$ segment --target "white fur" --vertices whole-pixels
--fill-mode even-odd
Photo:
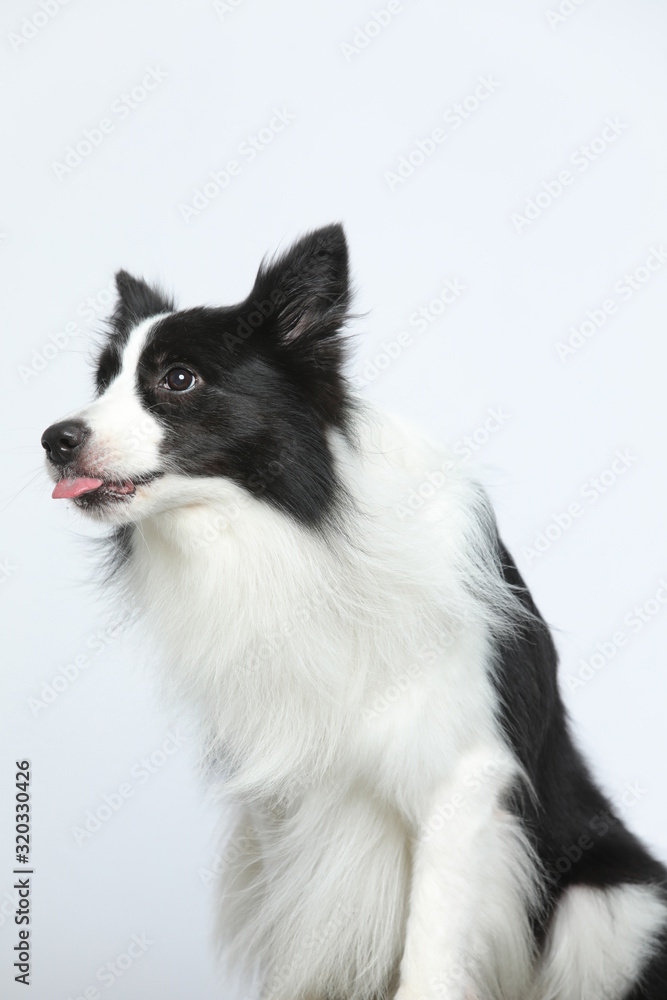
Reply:
[[[514,998],[524,996],[531,980],[533,961],[527,917],[527,904],[537,902],[536,871],[527,842],[515,819],[498,805],[503,795],[518,775],[509,755],[481,749],[462,756],[451,777],[437,792],[416,843],[409,916],[401,973],[401,987],[395,1000],[462,1000],[469,995]]]
[[[163,427],[142,404],[137,389],[136,373],[137,363],[152,328],[161,317],[152,317],[136,326],[131,332],[123,352],[121,370],[102,394],[91,404],[74,416],[86,423],[90,429],[90,444],[87,448],[86,467],[91,474],[104,473],[105,477],[121,481],[159,471],[163,464],[159,448],[164,435]]]
[[[518,823],[502,807],[503,792],[522,777],[496,722],[496,696],[488,676],[492,634],[516,624],[516,603],[488,561],[488,501],[463,471],[414,431],[368,408],[359,407],[354,446],[335,433],[330,442],[340,476],[353,500],[336,525],[319,534],[302,527],[229,481],[167,473],[114,508],[113,519],[138,522],[126,585],[162,646],[168,687],[198,713],[207,757],[227,770],[227,789],[243,807],[221,900],[221,935],[229,944],[230,957],[259,963],[265,1000],[371,1000],[391,981],[401,1000],[537,1000],[528,916],[539,895],[540,873]],[[549,1000],[579,1000],[575,982],[597,987],[618,970],[613,955],[643,958],[643,944],[665,916],[647,892],[623,889],[608,898],[569,895],[558,914],[541,988]],[[156,471],[161,430],[149,414],[143,446],[123,456],[122,435],[147,416],[135,394],[133,368],[152,321],[132,331],[119,378],[83,416],[93,426],[92,446],[119,452],[118,476]],[[426,481],[436,484],[433,498],[412,512],[406,500]],[[598,943],[613,956],[602,969],[594,957]],[[578,953],[576,972],[564,966],[571,947]]]
[[[132,560],[132,586],[156,633],[163,638],[173,687],[198,707],[210,754],[228,759],[230,791],[245,803],[256,837],[229,874],[223,908],[234,955],[259,957],[271,1000],[341,993],[351,1000],[370,997],[396,970],[402,957],[414,847],[439,791],[480,782],[481,789],[447,825],[447,835],[423,862],[425,870],[456,869],[456,853],[480,807],[491,823],[471,852],[469,873],[455,885],[452,914],[471,915],[470,900],[488,896],[493,913],[517,915],[508,932],[480,925],[478,934],[459,935],[446,960],[465,962],[468,954],[489,955],[483,979],[505,984],[505,996],[530,973],[525,912],[533,893],[531,859],[507,815],[492,820],[499,793],[496,783],[470,773],[463,760],[503,760],[504,775],[517,774],[494,720],[495,701],[487,673],[490,629],[482,591],[490,586],[480,534],[486,508],[477,489],[454,471],[443,482],[434,506],[406,520],[392,511],[443,456],[390,420],[368,413],[360,419],[358,449],[334,439],[331,446],[360,509],[326,539],[301,528],[229,483],[169,476],[150,489],[160,510],[143,520]],[[382,714],[372,709],[377,696],[408,666],[412,683]],[[428,900],[415,888],[412,902],[418,937],[433,923]],[[371,516],[379,503],[385,512],[382,521]],[[339,918],[336,934],[326,931]]]
[[[623,885],[605,890],[577,886],[569,888],[560,903],[550,936],[544,966],[533,1000],[620,1000],[637,977],[652,952],[656,937],[667,922],[667,908],[654,890],[646,886]]]

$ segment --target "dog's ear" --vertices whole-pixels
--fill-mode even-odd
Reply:
[[[246,304],[247,327],[269,340],[283,367],[288,370],[327,422],[340,423],[344,420],[347,396],[346,385],[342,372],[345,355],[342,328],[348,316],[350,293],[347,244],[342,225],[334,224],[311,232],[300,239],[284,253],[261,267],[252,292]]]
[[[134,277],[124,270],[120,270],[115,274],[115,279],[118,296],[116,306],[111,318],[112,328],[119,333],[125,334],[135,325],[145,319],[158,314],[173,311],[174,307],[173,300],[155,287],[147,284],[143,279]]]
[[[274,304],[272,332],[282,346],[290,349],[304,359],[318,354],[320,366],[327,360],[327,352],[331,354],[330,361],[338,361],[340,344],[338,335],[347,317],[350,298],[350,290],[347,243],[341,224],[332,224],[309,233],[300,239],[281,256],[261,266],[250,300]]]

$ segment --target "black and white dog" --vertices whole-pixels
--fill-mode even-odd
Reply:
[[[207,756],[223,771],[242,812],[228,858],[219,934],[235,957],[261,968],[264,997],[280,1000],[654,1000],[667,997],[667,871],[624,826],[591,778],[571,737],[557,684],[555,645],[497,531],[487,497],[469,475],[423,436],[352,396],[345,378],[345,326],[349,303],[348,254],[342,227],[334,225],[307,235],[282,256],[261,267],[249,297],[236,307],[177,310],[167,296],[122,271],[117,275],[119,299],[97,367],[97,397],[87,409],[48,428],[42,439],[56,497],[70,498],[87,514],[110,525],[119,571],[161,645],[170,686],[198,715]],[[429,503],[407,515],[406,498],[425,481],[438,485]]]

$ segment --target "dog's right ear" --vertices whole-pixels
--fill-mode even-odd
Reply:
[[[276,305],[273,333],[278,343],[292,352],[314,357],[318,353],[326,352],[327,346],[338,344],[340,330],[346,320],[350,297],[348,254],[347,244],[343,228],[340,224],[332,224],[310,232],[303,236],[284,253],[260,267],[252,295],[252,299],[267,299]]]
[[[159,289],[146,283],[143,279],[134,277],[124,270],[119,270],[115,276],[118,299],[110,321],[114,331],[125,336],[138,323],[149,317],[174,310],[174,303],[172,298],[164,293]]]

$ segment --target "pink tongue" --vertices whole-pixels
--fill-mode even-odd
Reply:
[[[103,485],[103,480],[90,478],[79,477],[72,480],[62,479],[56,483],[55,487],[52,493],[52,498],[75,498],[87,493],[95,490]]]

